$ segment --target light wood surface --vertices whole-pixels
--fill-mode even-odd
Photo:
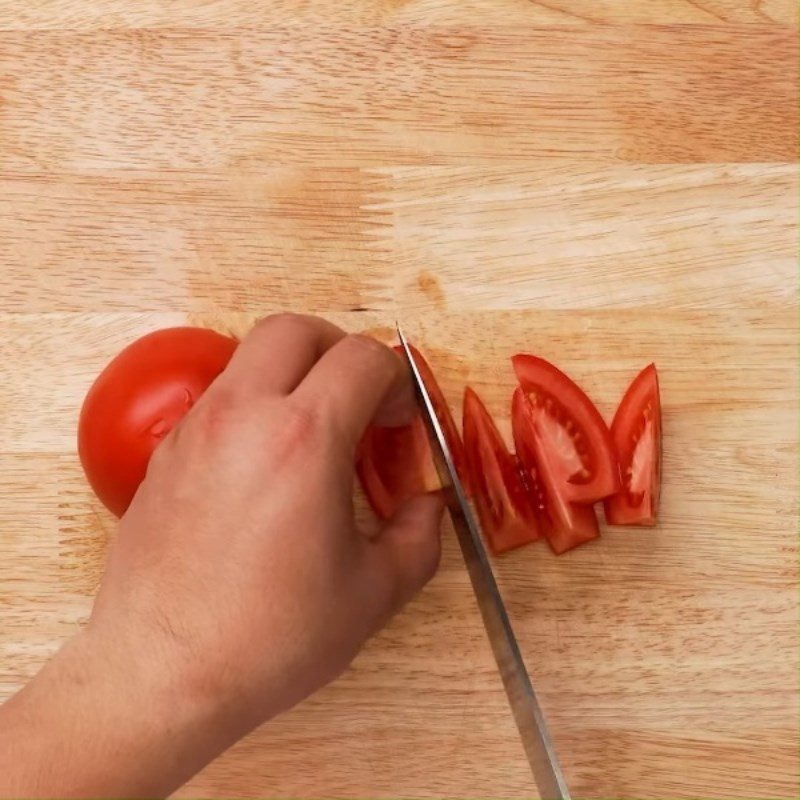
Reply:
[[[0,0],[0,700],[16,690],[87,617],[114,525],[84,483],[75,452],[77,410],[93,377],[124,344],[149,329],[188,322],[242,333],[260,315],[284,308],[321,312],[348,328],[386,336],[396,316],[427,353],[456,407],[465,382],[476,387],[507,431],[512,376],[507,356],[524,349],[551,358],[586,386],[607,416],[637,369],[654,359],[661,371],[665,422],[663,522],[653,531],[612,530],[599,541],[558,559],[540,544],[497,560],[498,576],[572,790],[577,797],[706,798],[798,796],[798,629],[797,4],[792,0],[484,0],[150,1]],[[532,797],[535,793],[455,543],[446,534],[444,564],[431,586],[361,654],[344,678],[237,746],[181,790],[186,797]]]

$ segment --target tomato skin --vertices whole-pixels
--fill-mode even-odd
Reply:
[[[628,525],[651,526],[656,524],[660,496],[661,474],[662,421],[658,373],[654,364],[649,364],[633,381],[625,393],[612,422],[611,432],[620,464],[622,479],[622,486],[619,492],[605,500],[604,505],[606,520],[610,525]]]
[[[144,336],[121,351],[104,369],[89,389],[81,410],[78,429],[78,451],[87,479],[101,502],[118,518],[123,515],[145,475],[149,459],[158,444],[187,412],[213,381],[226,367],[238,344],[236,340],[207,329],[180,327],[156,331]]]
[[[443,488],[433,458],[427,430],[422,416],[418,416],[411,425],[398,428],[371,426],[362,439],[357,456],[356,470],[370,505],[381,519],[389,519],[404,502],[414,496],[439,490]],[[464,481],[466,474],[462,441],[448,405],[428,363],[417,349],[409,346],[442,427],[460,478]],[[398,355],[405,360],[403,348],[398,345],[393,348]]]
[[[465,489],[469,494],[469,472],[466,468],[463,442],[449,406],[428,363],[422,355],[413,345],[408,345],[426,388],[448,444],[454,465]],[[405,358],[402,346],[398,345],[394,349],[401,357]]]
[[[588,504],[615,493],[620,489],[619,467],[609,429],[596,407],[582,389],[564,373],[546,360],[530,355],[519,354],[512,358],[513,366],[522,388],[535,407],[541,406],[542,413],[536,415],[535,421],[543,436],[547,428],[552,440],[560,435],[561,442],[568,445],[573,463],[569,465],[552,461],[554,468],[559,469],[563,484],[558,493],[570,502]]]
[[[525,471],[540,527],[553,551],[559,555],[571,549],[599,537],[599,527],[594,508],[590,505],[574,503],[563,497],[563,485],[552,472],[543,467],[548,457],[546,442],[537,433],[534,410],[523,388],[519,386],[514,393],[512,401],[512,429],[517,455]]]
[[[463,413],[463,430],[466,464],[473,492],[473,500],[477,509],[484,535],[492,551],[498,554],[537,540],[540,534],[532,497],[524,481],[519,462],[509,451],[490,414],[476,393],[468,386],[464,392]]]

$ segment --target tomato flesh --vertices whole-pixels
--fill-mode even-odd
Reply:
[[[182,327],[153,332],[132,343],[113,359],[98,377],[87,394],[80,415],[78,431],[78,449],[81,462],[90,484],[101,502],[115,515],[122,517],[144,477],[152,452],[226,367],[238,344],[236,340],[206,329]]]
[[[431,449],[426,426],[422,417],[418,416],[410,426],[395,428],[371,426],[365,434],[359,448],[356,469],[370,505],[381,518],[388,519],[394,514],[401,504],[415,495],[436,491],[442,488]],[[412,346],[410,348],[441,425],[460,478],[468,489],[468,479],[464,461],[463,444],[449,407],[428,363],[417,349]],[[395,351],[404,358],[402,346],[395,346]]]
[[[401,505],[413,496],[438,490],[442,488],[432,457],[427,431],[422,419],[419,415],[411,425],[399,427],[370,427],[362,438],[357,459],[356,470],[367,498],[376,514],[383,519],[390,519]]]
[[[535,417],[543,411],[531,403],[521,386],[514,391],[512,402],[512,427],[517,455],[524,469],[529,489],[534,499],[535,512],[539,520],[539,525],[554,552],[560,554],[598,537],[599,527],[594,508],[590,505],[574,503],[564,496],[563,471],[551,467],[554,454],[548,450],[550,440],[540,434]]]
[[[473,493],[473,499],[479,515],[483,532],[492,551],[498,554],[539,539],[539,527],[531,496],[524,481],[519,461],[507,448],[492,418],[477,394],[469,387],[465,390],[463,408],[463,430],[466,464]]]
[[[620,485],[619,469],[610,432],[598,410],[581,388],[553,365],[543,359],[529,355],[516,355],[512,360],[515,371],[532,409],[530,418],[541,446],[540,469],[546,473],[562,500],[580,504],[592,503],[616,492]]]
[[[660,395],[657,370],[654,364],[650,364],[634,380],[626,392],[615,415],[611,428],[611,432],[621,468],[622,486],[618,493],[605,500],[604,506],[607,523],[614,525],[632,525],[651,526],[656,524],[660,496],[661,474],[661,447],[662,429]]]

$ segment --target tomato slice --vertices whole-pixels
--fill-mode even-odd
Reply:
[[[512,427],[517,455],[523,467],[539,521],[540,528],[544,533],[553,551],[557,554],[561,554],[599,536],[599,526],[593,506],[573,503],[566,499],[562,493],[563,487],[559,480],[558,472],[549,467],[553,454],[548,451],[549,443],[547,439],[539,435],[536,424],[537,408],[530,402],[522,387],[517,387],[512,398]]]
[[[614,525],[634,525],[651,526],[656,524],[660,496],[661,474],[661,446],[662,432],[660,394],[657,370],[654,364],[650,364],[635,378],[622,399],[611,426],[611,432],[621,468],[622,486],[620,491],[604,502],[607,523]]]
[[[512,362],[519,381],[532,407],[531,419],[544,456],[539,466],[564,502],[589,504],[615,493],[620,487],[619,468],[610,432],[598,410],[581,388],[562,372],[544,359],[529,355],[513,356]]]
[[[383,519],[389,519],[402,503],[416,495],[438,490],[442,488],[433,458],[425,425],[421,415],[409,426],[391,428],[375,426],[369,428],[362,440],[357,457],[356,469],[368,499],[375,512]],[[463,444],[449,407],[429,365],[419,351],[412,346],[411,350],[445,435],[458,473],[467,488]],[[396,346],[395,351],[402,356],[402,346]]]
[[[419,415],[411,425],[400,427],[369,427],[360,444],[356,466],[356,470],[368,499],[376,514],[383,519],[389,519],[404,502],[414,496],[440,489],[441,485],[432,457],[427,432],[422,419]]]
[[[439,421],[452,456],[455,468],[465,488],[469,493],[469,472],[466,468],[463,443],[449,406],[430,367],[422,354],[411,344],[409,347],[426,388]],[[405,359],[402,346],[398,345],[393,349]]]
[[[479,515],[484,534],[492,551],[499,554],[538,539],[540,534],[532,498],[523,479],[519,461],[507,448],[489,413],[476,393],[468,386],[464,393],[463,414],[464,448],[467,468],[473,490],[473,499]]]

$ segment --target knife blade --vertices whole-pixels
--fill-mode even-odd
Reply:
[[[498,668],[541,800],[570,800],[570,795],[540,706],[522,658],[516,637],[494,576],[478,525],[456,470],[452,455],[431,399],[408,343],[398,322],[397,334],[413,377],[417,394],[431,441],[448,508]]]

